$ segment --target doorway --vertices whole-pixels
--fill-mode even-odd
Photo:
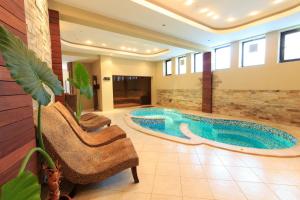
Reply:
[[[135,76],[126,76],[114,75],[113,78],[113,94],[114,108],[130,107],[135,106],[146,105],[150,105],[151,103],[151,77]]]

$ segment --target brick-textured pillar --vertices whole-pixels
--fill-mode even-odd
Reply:
[[[60,35],[59,15],[59,12],[54,10],[50,10],[49,8],[49,23],[51,42],[52,64],[52,69],[54,73],[58,76],[58,78],[61,82],[63,84],[62,62],[61,46]],[[64,95],[60,96],[55,96],[55,101],[59,101],[63,103],[64,103]]]
[[[211,61],[211,52],[205,52],[203,55],[203,71],[202,90],[202,112],[211,113],[212,113],[212,80]]]

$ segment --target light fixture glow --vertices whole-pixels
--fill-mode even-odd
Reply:
[[[121,49],[124,50],[127,48],[125,46],[121,46]]]
[[[134,52],[139,51],[135,48],[133,48],[132,51]]]
[[[254,16],[260,13],[258,12],[260,11],[253,11],[249,13],[249,16]]]
[[[153,51],[158,51],[159,49],[158,48],[154,48]]]
[[[283,2],[285,0],[274,0],[273,3],[274,4],[278,4]]]
[[[151,50],[147,49],[149,50],[146,50],[147,53],[151,53]]]
[[[128,51],[131,51],[133,49],[131,48],[127,48]]]
[[[208,8],[202,8],[202,10],[201,8],[199,12],[204,14],[205,13],[209,11]]]
[[[86,40],[86,42],[85,43],[89,45],[93,44],[94,43],[90,40]]]
[[[108,46],[104,43],[100,44],[104,47]]]
[[[192,0],[186,0],[184,4],[187,6],[188,6],[192,5],[194,1]]]
[[[220,17],[218,15],[214,15],[212,18],[215,20],[219,19]]]
[[[236,20],[235,18],[231,17],[229,17],[229,19],[228,17],[226,21],[228,22],[232,22]]]
[[[212,10],[211,12],[207,13],[208,18],[209,17],[215,14],[214,13]]]

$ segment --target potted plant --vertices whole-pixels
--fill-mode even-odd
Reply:
[[[82,111],[82,107],[81,98],[82,95],[90,99],[93,97],[93,92],[92,87],[90,83],[90,80],[89,75],[84,65],[80,63],[76,63],[75,68],[74,78],[69,78],[68,80],[72,86],[74,86],[76,90],[76,118],[78,122],[79,122]]]
[[[31,156],[34,152],[38,152],[42,157],[46,165],[46,171],[50,193],[49,199],[54,200],[59,199],[60,192],[59,191],[59,184],[60,172],[57,166],[45,150],[41,130],[41,105],[48,105],[51,101],[51,96],[48,91],[51,90],[56,95],[61,95],[63,89],[60,82],[57,77],[47,65],[46,63],[39,59],[33,51],[28,49],[26,45],[22,41],[22,40],[12,34],[12,33],[2,26],[0,26],[0,51],[5,62],[5,65],[10,72],[11,76],[23,89],[29,95],[38,102],[38,116],[36,133],[39,147],[31,149],[24,159],[17,177],[4,184],[1,189],[1,200],[9,200],[14,199],[31,200],[40,199],[41,188],[37,178],[30,172],[25,171],[25,168]]]

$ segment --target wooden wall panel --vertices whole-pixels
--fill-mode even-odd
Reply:
[[[58,76],[58,78],[61,82],[63,84],[62,62],[61,46],[60,35],[59,15],[59,12],[54,10],[50,10],[49,8],[49,23],[51,42],[52,62],[52,69],[54,73]],[[55,96],[55,101],[59,101],[63,103],[64,103],[64,97],[63,95],[61,96]]]
[[[0,56],[0,151],[0,185],[17,175],[21,163],[24,156],[31,148],[36,146],[33,118],[32,100],[30,96],[26,95],[22,88],[14,82],[10,75],[9,71],[5,68],[5,64],[1,55]],[[26,26],[24,4],[23,0],[0,0],[0,24],[6,27],[26,43],[27,43],[27,30]],[[29,164],[29,169],[36,173],[37,173],[37,157],[35,154]]]
[[[202,111],[208,113],[212,113],[212,81],[211,62],[211,52],[207,52],[203,54],[203,68],[202,87]]]

